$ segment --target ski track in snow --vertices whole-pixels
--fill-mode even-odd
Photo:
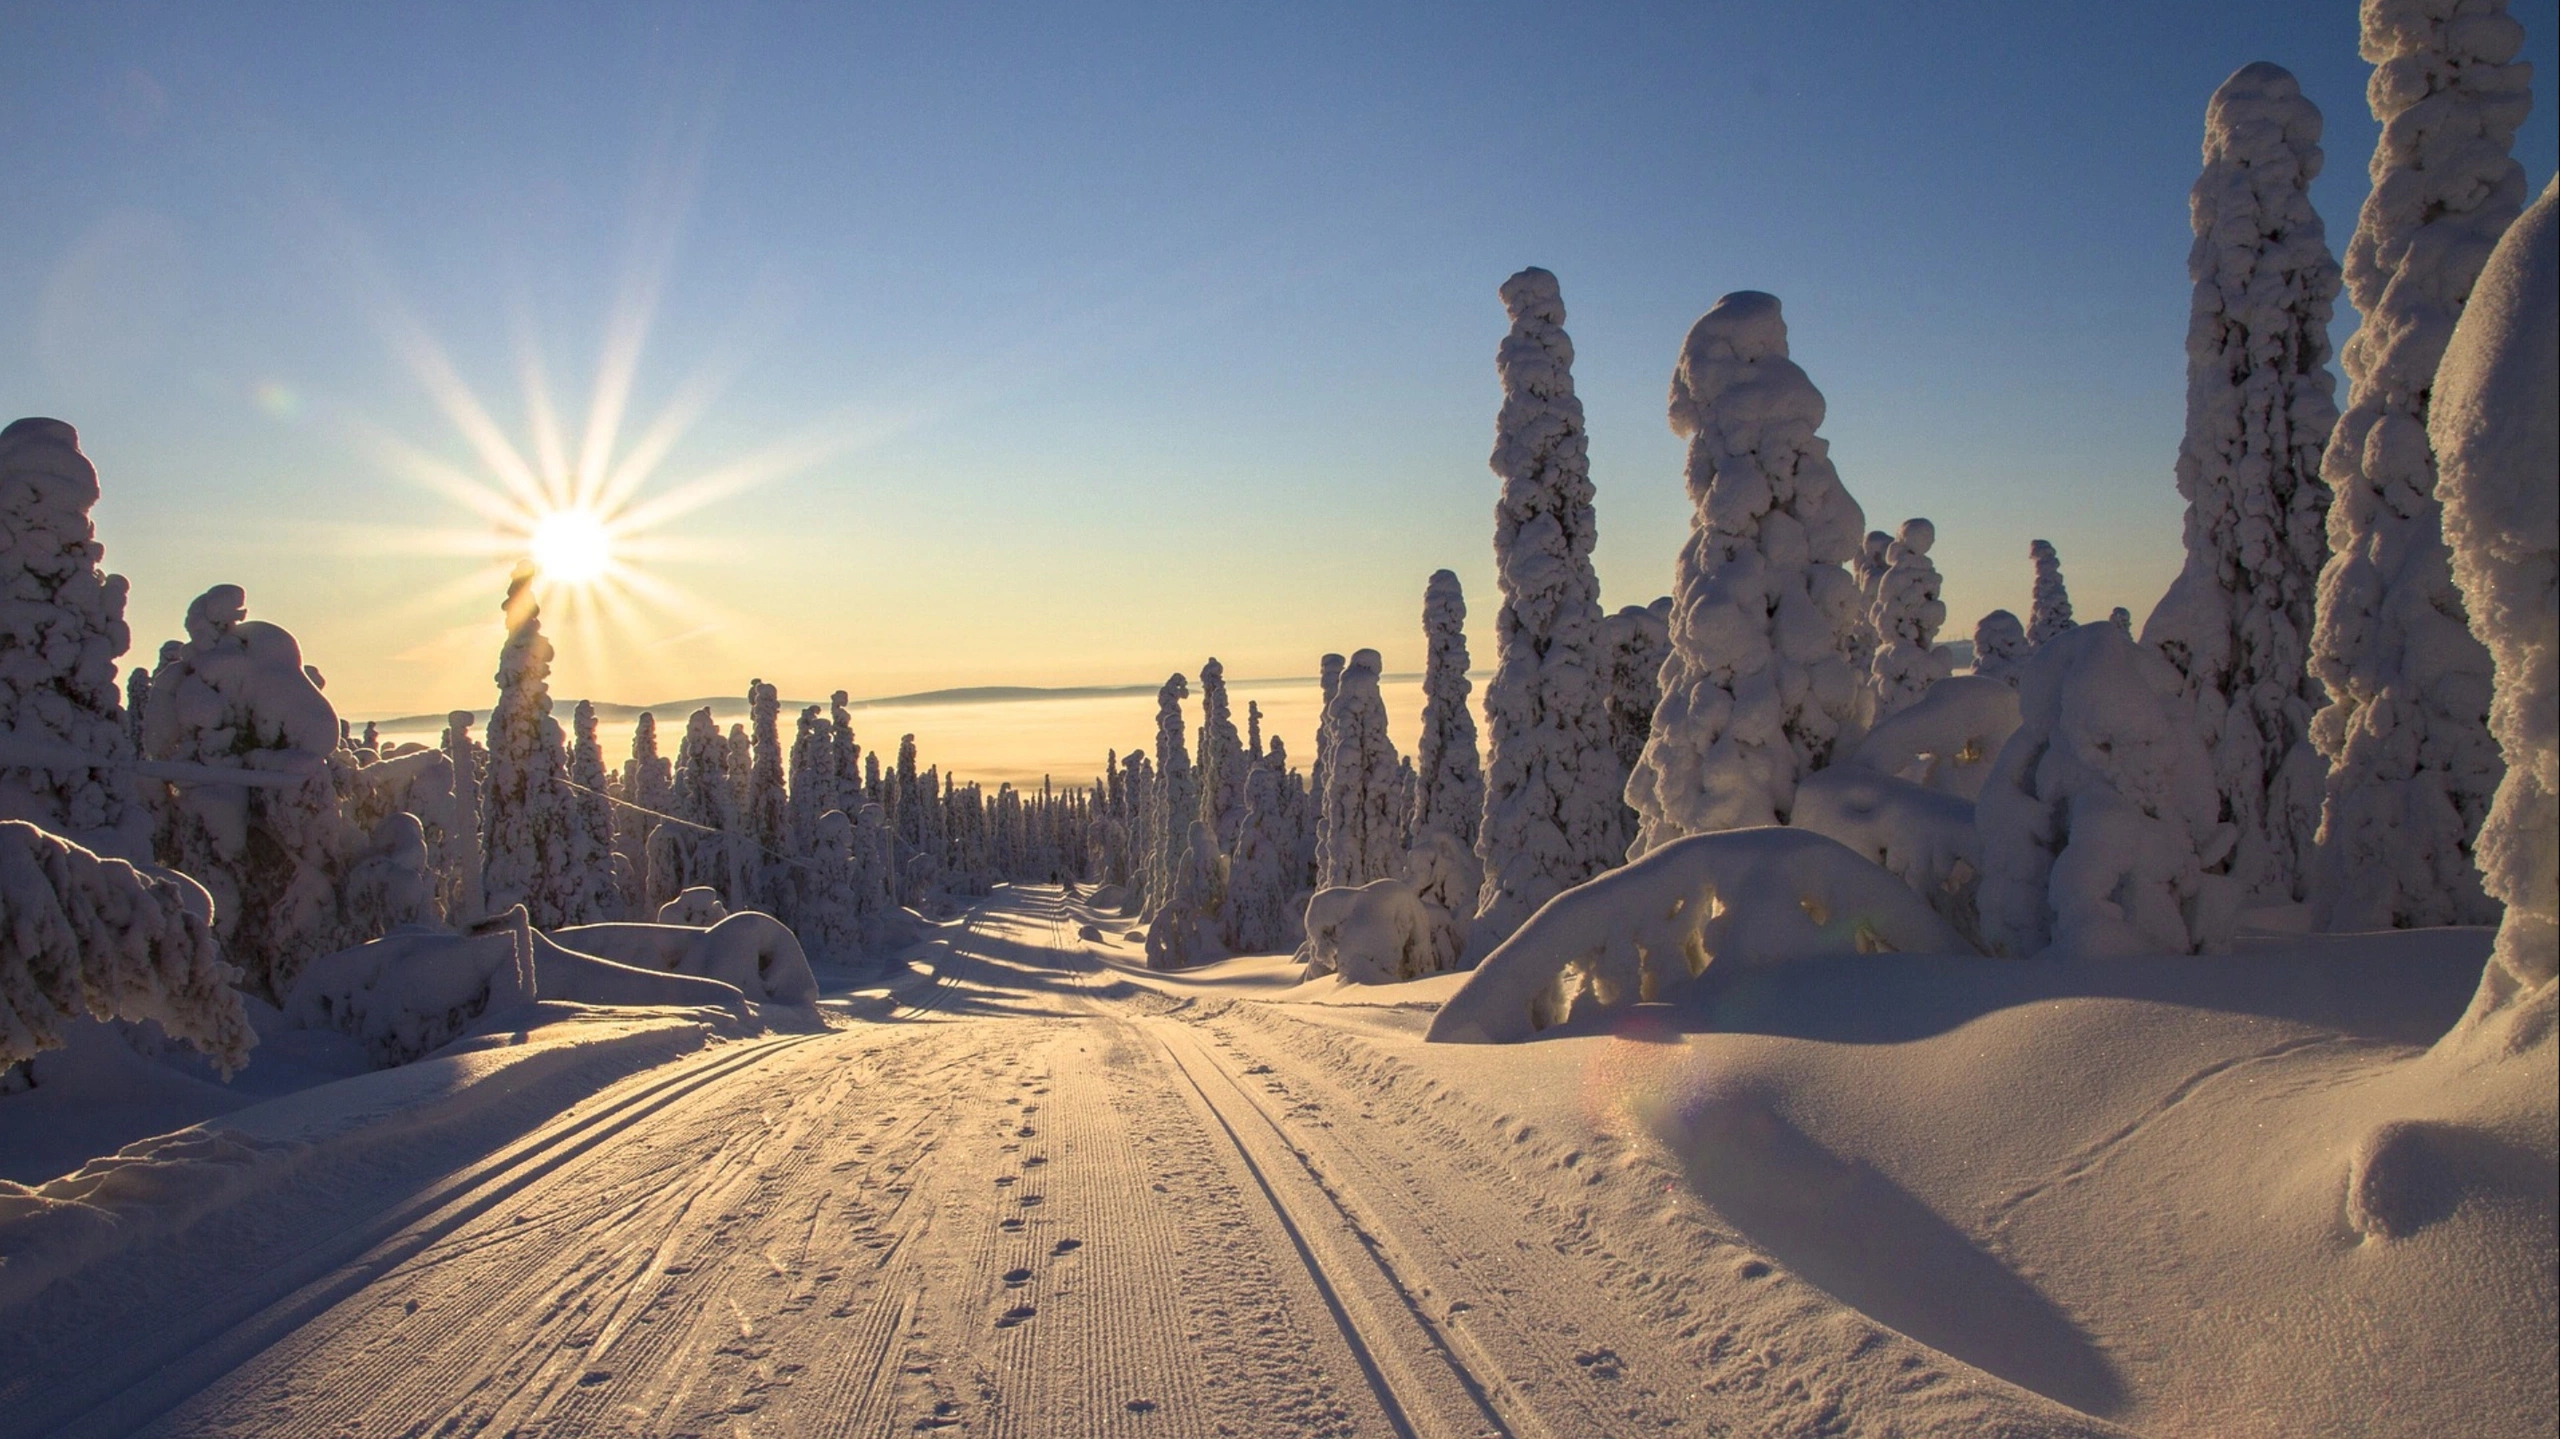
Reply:
[[[0,1418],[0,1432],[189,1435],[808,1435],[1187,1436],[1236,1435],[1564,1436],[1750,1430],[1756,1405],[1709,1382],[1696,1350],[1721,1351],[1716,1322],[1666,1307],[1642,1261],[1612,1252],[1573,1195],[1602,1157],[1531,1158],[1525,1122],[1492,1144],[1430,1084],[1350,1035],[1268,1005],[1186,1001],[1128,981],[1081,951],[1055,890],[1001,892],[956,929],[940,971],[891,1022],[733,1045],[642,1074],[317,1243],[279,1242],[229,1260],[245,1275],[183,1323],[96,1304],[46,1348],[92,1361],[59,1409]]]

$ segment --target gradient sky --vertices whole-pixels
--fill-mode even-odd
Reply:
[[[690,414],[639,499],[736,486],[659,526],[661,599],[575,625],[561,615],[558,691],[641,703],[774,681],[788,694],[1151,680],[1217,653],[1234,676],[1311,674],[1319,652],[1376,646],[1395,670],[1419,665],[1419,597],[1431,569],[1456,568],[1483,623],[1495,606],[1489,540],[1499,281],[1529,263],[1561,276],[1591,430],[1606,603],[1666,593],[1689,512],[1662,396],[1684,330],[1722,292],[1765,288],[1785,300],[1795,356],[1827,396],[1835,460],[1875,526],[1932,516],[1955,637],[1992,606],[2026,609],[2030,537],[2056,541],[2084,617],[2152,602],[2177,567],[2188,210],[2206,97],[2245,61],[2284,63],[2328,116],[2329,168],[2314,193],[2337,249],[2351,232],[2372,144],[2354,4],[2195,2],[2123,5],[1260,6],[962,7],[13,5],[0,25],[1,404],[72,420],[102,472],[108,566],[132,577],[136,657],[151,653],[208,584],[245,584],[253,614],[294,630],[344,713],[391,714],[487,703],[501,597],[452,542],[489,524],[384,458],[395,449],[498,483],[435,393],[437,364],[530,456],[529,354],[576,449],[600,377],[631,361],[620,453],[663,417]],[[2554,3],[2516,3],[2543,94],[2554,76]],[[2547,99],[2518,142],[2534,190],[2554,169]]]

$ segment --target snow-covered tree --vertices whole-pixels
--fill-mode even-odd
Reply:
[[[1200,676],[1203,717],[1200,732],[1199,780],[1201,792],[1201,817],[1210,820],[1222,853],[1231,853],[1244,810],[1245,750],[1233,721],[1222,665],[1213,656],[1204,663]]]
[[[2560,484],[2560,251],[2560,179],[2507,232],[2480,276],[2434,378],[2428,433],[2438,459],[2444,533],[2472,624],[2492,655],[2496,686],[2490,720],[2508,765],[2474,849],[2488,895],[2506,908],[2466,1029],[2508,1012],[2519,1019],[2500,1039],[2512,1047],[2550,1030],[2556,974],[2560,974]]]
[[[2031,608],[2027,626],[2027,638],[2031,649],[2039,647],[2055,636],[2074,627],[2073,612],[2056,549],[2048,540],[2031,540],[2030,553],[2034,574]]]
[[[654,712],[643,711],[635,721],[630,753],[620,773],[620,792],[629,804],[616,810],[616,846],[628,874],[626,910],[633,915],[648,915],[674,896],[673,889],[661,894],[653,889],[649,862],[650,838],[660,822],[655,816],[667,812],[673,793],[673,764],[660,753]]]
[[[728,750],[709,706],[692,712],[674,764],[671,791],[665,813],[675,822],[658,824],[650,840],[651,893],[673,899],[685,889],[700,887],[724,890],[730,882],[727,834]]]
[[[1924,517],[1906,520],[1888,551],[1888,567],[1878,584],[1869,616],[1876,642],[1869,673],[1874,719],[1879,722],[1915,704],[1935,683],[1952,673],[1952,661],[1936,648],[1936,636],[1946,620],[1939,573],[1928,554],[1934,543],[1934,525]]]
[[[573,916],[567,923],[598,922],[620,919],[623,912],[613,864],[614,807],[608,793],[608,775],[598,736],[598,720],[592,703],[582,699],[574,707],[568,777],[574,787],[569,794],[569,839],[564,911]]]
[[[444,912],[451,924],[472,924],[486,916],[481,820],[486,751],[471,738],[475,717],[471,710],[450,711],[441,743],[451,771],[450,827],[446,832],[446,850],[435,857]],[[164,667],[172,661],[168,648],[164,647]]]
[[[133,741],[119,703],[117,661],[129,646],[125,578],[100,572],[103,547],[95,540],[90,511],[99,497],[98,477],[70,424],[27,417],[0,429],[0,532],[8,546],[0,561],[0,600],[5,600],[8,623],[0,628],[0,728],[31,742],[87,757],[87,763],[0,769],[0,818],[23,819],[104,852],[138,860],[149,857],[152,818],[132,803],[132,786],[122,764],[131,758]]]
[[[2142,638],[2181,671],[2215,770],[2224,816],[2240,833],[2227,872],[2250,893],[2281,903],[2298,899],[2321,804],[2322,762],[2308,742],[2309,723],[2326,698],[2306,665],[2318,577],[2327,555],[2328,485],[2320,478],[2321,454],[2336,420],[2327,329],[2340,278],[2308,189],[2322,167],[2321,117],[2288,71],[2263,61],[2241,68],[2217,90],[2207,110],[2203,171],[2191,193],[2193,297],[2188,338],[2187,420],[2177,462],[2178,489],[2186,499],[2184,567],[2143,627]]]
[[[1176,671],[1159,690],[1154,778],[1147,819],[1145,918],[1151,921],[1173,897],[1175,879],[1190,862],[1189,825],[1198,807],[1196,779],[1190,762],[1181,705],[1188,696],[1188,680]]]
[[[340,908],[340,885],[352,851],[364,839],[342,815],[330,768],[338,753],[339,727],[334,710],[312,682],[292,635],[275,625],[247,619],[245,594],[238,586],[214,586],[191,604],[185,621],[188,638],[155,673],[144,731],[147,758],[291,777],[244,784],[192,784],[167,792],[156,850],[160,861],[197,879],[213,896],[216,933],[254,991],[280,1001],[305,962],[367,936],[348,936]]]
[[[1312,791],[1320,796],[1325,786],[1325,771],[1329,746],[1328,719],[1333,701],[1338,691],[1346,657],[1337,653],[1327,653],[1320,658],[1320,708],[1310,778]]]
[[[1388,732],[1388,718],[1378,685],[1382,659],[1376,650],[1361,649],[1351,657],[1325,718],[1332,748],[1322,800],[1324,819],[1317,862],[1319,886],[1357,886],[1396,874],[1403,856],[1398,756]]]
[[[2058,943],[2077,954],[2189,953],[2218,946],[2229,933],[2240,892],[2207,870],[2226,855],[2237,834],[2220,816],[2209,759],[2193,727],[2179,675],[2156,651],[2137,645],[2112,623],[2076,625],[2038,649],[2022,676],[2019,697],[2022,725],[2007,739],[1975,804],[1982,871],[1977,894],[1982,938],[1996,953],[2025,957]]]
[[[1167,880],[1165,898],[1150,921],[1144,943],[1148,967],[1160,970],[1181,969],[1214,956],[1215,939],[1212,917],[1218,906],[1220,866],[1214,833],[1206,820],[1193,818],[1181,825],[1179,840],[1166,865]]]
[[[1890,554],[1895,536],[1877,529],[1866,534],[1859,553],[1852,561],[1852,569],[1859,587],[1859,614],[1872,615],[1885,575],[1890,567]],[[1871,631],[1861,636],[1861,646],[1851,654],[1853,669],[1862,676],[1871,672],[1874,643],[1877,639]]]
[[[1283,805],[1280,773],[1267,759],[1250,766],[1246,780],[1246,811],[1227,871],[1223,938],[1228,948],[1237,953],[1261,953],[1281,948],[1287,943],[1288,917],[1284,908],[1295,887],[1289,876],[1295,837]]]
[[[2364,7],[2362,54],[2376,66],[2367,94],[2383,132],[2369,168],[2373,184],[2345,259],[2344,284],[2363,322],[2341,355],[2351,388],[2321,471],[2335,494],[2328,521],[2329,559],[2320,577],[2310,667],[2328,695],[2310,730],[2329,767],[2309,890],[2315,923],[2339,929],[2491,922],[2498,911],[2479,886],[2470,851],[2504,767],[2488,727],[2493,665],[2471,630],[2450,569],[2427,430],[2432,379],[2477,275],[2524,200],[2523,173],[2509,151],[2530,106],[2530,66],[2513,62],[2523,36],[2500,0],[2375,0]]]
[[[790,843],[790,820],[785,761],[779,733],[779,695],[776,687],[754,678],[749,685],[752,763],[745,836],[752,846],[746,863],[755,888],[749,903],[765,907],[773,905],[783,876],[775,872]]]
[[[1648,606],[1626,606],[1603,620],[1608,680],[1608,708],[1612,746],[1624,774],[1631,776],[1650,737],[1654,713],[1659,708],[1661,667],[1670,650],[1669,628],[1672,600],[1665,595]],[[1619,811],[1625,840],[1633,841],[1637,819],[1634,810],[1622,802]]]
[[[1469,656],[1464,631],[1465,607],[1461,583],[1453,571],[1436,571],[1427,583],[1423,611],[1426,657],[1423,685],[1425,703],[1415,761],[1418,778],[1415,804],[1408,828],[1413,835],[1442,832],[1472,850],[1482,819],[1484,784],[1474,717],[1470,705]]]
[[[1989,612],[1978,621],[1973,633],[1973,673],[1980,677],[2001,679],[2015,688],[2018,674],[2032,650],[2024,626],[2012,612],[2000,609]]]
[[[507,632],[496,677],[498,695],[486,726],[488,764],[483,805],[484,885],[489,910],[496,914],[522,902],[536,928],[589,922],[595,917],[578,911],[585,893],[577,867],[567,757],[559,724],[553,719],[547,681],[554,650],[541,628],[531,568],[520,568],[511,579],[504,605]]]
[[[1697,513],[1679,558],[1661,696],[1648,744],[1626,790],[1640,820],[1632,855],[1691,833],[1787,822],[1798,780],[1856,741],[1866,722],[1864,680],[1851,661],[1873,631],[1858,609],[1858,584],[1845,566],[1860,554],[1865,516],[1841,483],[1817,430],[1824,417],[1824,398],[1790,357],[1780,302],[1766,293],[1739,292],[1722,297],[1689,332],[1671,387],[1670,426],[1688,442],[1687,485]]]
[[[150,874],[120,859],[105,858],[35,824],[0,820],[0,911],[7,919],[0,936],[0,1069],[62,1044],[61,1022],[81,1018],[150,1021],[211,1057],[226,1076],[244,1063],[256,1038],[233,984],[239,972],[225,964],[210,926],[210,898],[184,874]]]
[[[1533,267],[1509,277],[1499,291],[1512,325],[1496,356],[1503,394],[1490,466],[1502,484],[1495,510],[1494,552],[1502,601],[1495,619],[1495,670],[1487,685],[1486,805],[1476,847],[1485,871],[1470,943],[1478,953],[1501,941],[1547,898],[1615,864],[1620,859],[1622,773],[1610,741],[1598,584],[1591,557],[1596,535],[1584,416],[1570,373],[1574,353],[1555,275]]]

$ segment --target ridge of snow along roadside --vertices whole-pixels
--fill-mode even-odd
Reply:
[[[549,1099],[536,1111],[553,1115],[616,1081],[691,1053],[736,1025],[735,1016],[716,1010],[605,1011],[543,1001],[490,1018],[470,1035],[415,1063],[327,1083],[133,1144],[58,1178],[32,1186],[0,1180],[0,1316],[11,1312],[51,1285],[133,1246],[182,1231],[206,1215],[285,1185],[324,1151],[351,1153],[413,1142],[421,1135],[482,1122],[503,1126],[502,1101],[513,1111],[530,1097]],[[513,1133],[492,1132],[492,1144]]]

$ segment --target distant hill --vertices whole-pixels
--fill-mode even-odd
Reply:
[[[975,686],[852,700],[850,710],[1154,695],[1162,683],[1063,687]],[[678,725],[695,710],[709,706],[715,719],[724,724],[746,721],[750,708],[742,695],[718,695],[675,700],[645,705],[592,701],[599,721],[628,723],[644,712],[654,713],[663,725]],[[355,725],[370,723],[393,733],[441,730],[447,722],[447,713],[428,713],[393,717],[348,716]],[[1232,689],[1317,684],[1316,676],[1228,681]],[[787,717],[812,704],[825,708],[825,699],[783,699],[780,707]],[[575,697],[554,697],[554,712],[564,718],[578,701]],[[1419,680],[1419,673],[1382,676],[1391,681]],[[472,723],[484,723],[488,712],[475,709]]]

